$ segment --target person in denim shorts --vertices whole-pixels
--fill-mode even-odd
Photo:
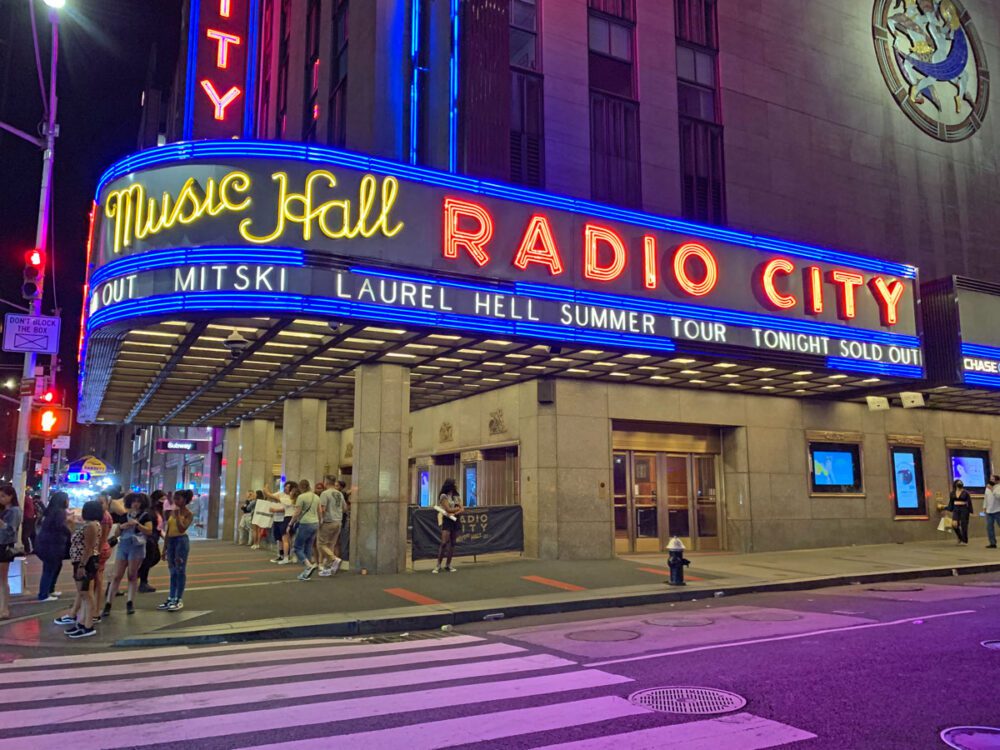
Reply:
[[[134,600],[138,587],[138,573],[146,554],[146,541],[152,533],[153,520],[149,512],[149,499],[144,493],[129,493],[125,498],[124,504],[127,510],[127,518],[120,526],[120,533],[115,555],[115,573],[111,591],[117,591],[123,578],[128,574],[128,585],[126,605],[127,614],[134,614]],[[105,604],[102,617],[108,616],[111,612],[113,600],[109,598]]]

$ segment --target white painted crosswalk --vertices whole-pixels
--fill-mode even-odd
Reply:
[[[630,703],[626,696],[637,688],[630,677],[582,666],[577,662],[499,641],[460,635],[450,637],[381,643],[321,640],[198,649],[153,649],[19,660],[3,668],[4,699],[0,702],[0,750],[88,750],[92,748],[179,747],[206,750],[218,748],[318,749],[332,746],[378,750],[430,750],[478,743],[497,748],[531,734],[530,745],[562,750],[637,750],[677,746],[698,750],[761,750],[813,738],[808,732],[747,713],[709,720],[683,722]]]

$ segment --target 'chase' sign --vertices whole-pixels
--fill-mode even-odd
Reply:
[[[93,231],[87,310],[87,331],[154,311],[204,313],[220,309],[277,310],[565,341],[663,351],[694,349],[732,357],[817,359],[817,366],[905,377],[922,377],[923,365],[916,314],[916,270],[911,266],[630,211],[323,148],[288,144],[230,141],[176,144],[133,156],[110,169],[99,186]]]

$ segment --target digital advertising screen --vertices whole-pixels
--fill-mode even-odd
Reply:
[[[815,494],[856,494],[862,492],[862,488],[859,446],[851,444],[827,444],[813,443],[810,447],[812,489]]]
[[[895,503],[897,516],[913,515],[926,515],[921,453],[919,448],[899,447],[891,447],[891,456]]]
[[[990,469],[989,453],[985,451],[965,450],[951,450],[951,471],[953,480],[961,480],[964,484],[966,490],[973,494],[982,494],[985,490],[987,480]]]

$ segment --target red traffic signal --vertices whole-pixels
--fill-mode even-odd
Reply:
[[[25,262],[23,274],[22,297],[27,300],[33,300],[41,298],[45,263],[46,259],[44,251],[36,248],[25,252],[24,258]]]
[[[31,424],[31,434],[36,437],[52,438],[71,434],[73,418],[73,410],[67,407],[55,406],[44,406],[33,410]]]

